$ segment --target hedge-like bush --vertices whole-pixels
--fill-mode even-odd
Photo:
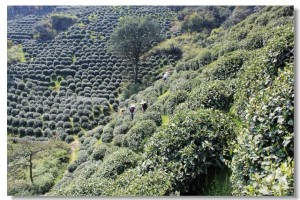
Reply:
[[[142,150],[145,143],[145,139],[149,137],[155,132],[156,128],[156,126],[154,122],[150,120],[144,120],[137,123],[128,131],[124,138],[124,146],[125,146],[137,152]]]
[[[221,110],[228,111],[233,101],[233,97],[235,89],[233,85],[232,86],[231,81],[215,80],[216,81],[212,81],[204,83],[197,87],[189,94],[187,102],[188,102],[189,108],[194,110],[198,108],[211,108]]]
[[[163,109],[165,113],[169,114],[173,114],[175,107],[181,103],[182,103],[187,99],[188,93],[185,91],[182,90],[178,91],[174,92],[176,93],[171,93],[165,102],[163,106]]]
[[[134,169],[130,169],[125,172],[119,176],[117,178],[113,183],[112,187],[107,188],[108,192],[111,196],[159,196],[170,195],[171,187],[171,182],[169,174],[165,172],[157,170],[158,171],[152,171],[142,175],[141,176],[136,168]]]
[[[234,190],[234,194],[241,195],[294,195],[294,172],[293,168],[294,148],[294,75],[293,66],[289,65],[283,70],[275,80],[273,85],[258,93],[255,97],[251,98],[249,103],[246,108],[246,120],[245,126],[240,132],[238,144],[232,164],[233,171],[232,180]]]
[[[135,167],[139,158],[139,156],[132,151],[126,148],[120,148],[120,149],[108,155],[104,158],[103,162],[93,176],[95,177],[102,178],[109,178],[113,179],[114,178],[118,175],[124,172],[126,169]]]
[[[173,191],[187,192],[190,185],[197,176],[207,173],[208,167],[221,167],[226,164],[228,160],[231,160],[232,154],[232,143],[235,138],[234,125],[231,118],[222,112],[206,109],[205,110],[191,111],[183,111],[175,115],[167,128],[161,130],[153,135],[146,145],[144,161],[142,165],[145,171],[151,171],[155,169],[160,169],[172,175],[174,179],[172,183]]]
[[[107,151],[109,147],[105,144],[100,144],[102,145],[95,146],[97,147],[93,150],[92,157],[95,160],[102,160],[106,154]]]
[[[102,142],[108,143],[112,141],[113,137],[113,129],[110,127],[106,126],[105,128],[104,126],[103,132],[101,136]]]

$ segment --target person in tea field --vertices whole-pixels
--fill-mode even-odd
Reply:
[[[144,100],[142,100],[140,104],[141,104],[142,108],[142,111],[145,112],[147,110],[148,106],[147,102]]]
[[[135,105],[133,104],[131,104],[129,108],[131,119],[133,120],[135,108]]]

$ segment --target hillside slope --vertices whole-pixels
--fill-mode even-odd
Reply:
[[[59,32],[53,40],[43,41],[35,40],[34,33],[29,27],[48,19],[51,14],[40,17],[28,16],[19,20],[13,20],[8,23],[8,37],[13,43],[22,45],[26,61],[8,66],[8,75],[11,80],[8,84],[8,133],[16,137],[33,136],[43,140],[51,138],[72,142],[78,135],[80,144],[78,153],[68,166],[67,171],[60,180],[55,180],[55,185],[47,187],[47,195],[72,196],[145,196],[180,195],[273,195],[283,196],[294,194],[294,12],[293,6],[267,6],[250,12],[250,16],[238,23],[238,17],[230,15],[234,8],[201,8],[197,12],[207,14],[204,20],[209,20],[213,13],[223,17],[217,26],[192,32],[188,31],[178,31],[178,23],[192,22],[197,13],[186,13],[189,9],[176,9],[172,7],[140,6],[113,6],[109,7],[79,6],[70,7],[57,7],[55,13],[76,16],[79,20],[65,31]],[[132,65],[108,52],[108,41],[119,20],[126,15],[150,15],[156,17],[162,26],[161,34],[164,39],[154,47],[142,57],[140,78],[142,91],[137,92],[129,86],[134,74]],[[133,121],[130,117],[128,108],[133,102],[137,107]],[[149,107],[145,112],[141,112],[140,101],[147,100]],[[161,75],[167,70],[172,74],[165,83]],[[34,195],[21,190],[12,195]],[[118,111],[125,108],[124,114]],[[236,24],[230,28],[228,24]]]
[[[294,171],[293,117],[294,109],[294,79],[293,58],[294,44],[293,11],[292,7],[267,7],[227,30],[221,29],[213,31],[208,38],[200,41],[202,48],[194,58],[183,58],[184,62],[178,61],[175,71],[166,83],[159,79],[153,85],[120,103],[120,107],[126,107],[133,103],[137,104],[146,99],[150,105],[148,110],[144,113],[138,109],[132,122],[128,114],[115,116],[101,131],[102,144],[94,141],[93,132],[81,137],[81,160],[76,169],[62,180],[53,190],[52,195],[110,195],[114,196],[141,195],[260,195],[293,195]],[[173,43],[180,49],[180,44]]]

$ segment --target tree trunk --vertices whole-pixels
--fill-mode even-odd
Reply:
[[[135,60],[135,79],[134,80],[136,85],[138,82],[138,74],[139,70],[138,65],[139,60],[137,57]]]
[[[31,154],[29,160],[30,166],[29,164],[30,175],[30,179],[32,184],[34,185],[33,176],[32,170],[33,170],[32,156]]]

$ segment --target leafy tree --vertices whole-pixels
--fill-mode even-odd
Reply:
[[[136,84],[138,81],[139,67],[139,63],[141,55],[146,52],[150,48],[154,41],[158,41],[160,38],[160,25],[153,19],[149,17],[138,17],[128,16],[130,17],[125,17],[119,22],[117,27],[112,34],[110,40],[110,51],[114,52],[132,62],[134,66],[134,71],[135,73],[134,80]]]
[[[72,25],[76,22],[77,18],[76,16],[61,14],[54,14],[50,16],[50,18],[43,20],[34,26],[34,29],[35,37],[40,39],[43,40],[49,40],[54,39],[58,32],[66,30],[68,27]]]
[[[26,61],[25,54],[24,54],[22,45],[18,44],[20,45],[12,45],[8,40],[7,45],[8,49],[7,50],[7,64],[8,66],[12,64],[15,64],[19,62],[24,62]]]
[[[42,21],[35,25],[34,28],[35,37],[40,39],[43,40],[50,40],[54,38],[55,37],[55,33],[52,29],[52,25],[51,24],[48,20],[43,20],[45,21]]]
[[[55,30],[62,31],[66,30],[69,26],[73,25],[77,20],[77,17],[75,16],[63,14],[54,14],[50,16],[51,20],[52,26]]]
[[[16,145],[8,144],[8,170],[18,170],[19,167],[24,168],[24,167],[29,169],[29,177],[32,184],[34,185],[33,172],[33,170],[34,160],[38,158],[40,154],[39,153],[43,151],[47,148],[47,145],[37,141],[33,141],[27,138],[23,139],[21,139]]]

